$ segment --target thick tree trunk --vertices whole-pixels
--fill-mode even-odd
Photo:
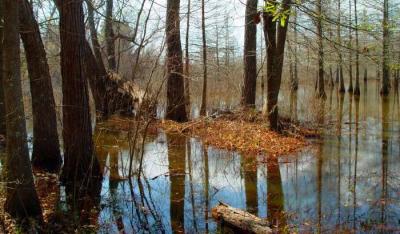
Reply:
[[[389,93],[389,78],[390,74],[389,67],[389,28],[390,26],[388,21],[389,15],[389,9],[388,0],[384,0],[383,17],[382,28],[383,26],[383,50],[382,57],[383,55],[382,64],[382,87],[380,92],[382,96],[387,96]]]
[[[93,152],[92,130],[89,106],[88,86],[85,55],[87,53],[86,46],[84,21],[82,4],[83,0],[66,0],[61,3],[60,12],[61,64],[62,83],[63,97],[63,128],[64,150],[64,165],[62,175],[62,180],[66,185],[68,192],[76,197],[80,198],[96,191],[91,188],[97,188],[98,182],[95,178],[101,178],[101,174],[98,161]]]
[[[4,33],[4,63],[3,65],[4,75],[2,87],[4,91],[5,98],[7,141],[6,159],[5,166],[5,173],[7,185],[6,188],[6,195],[5,210],[14,217],[25,219],[29,217],[42,220],[42,214],[40,205],[37,194],[35,190],[28,149],[23,100],[21,83],[20,64],[20,56],[19,19],[18,1],[12,0],[3,0],[0,4],[4,4]]]
[[[103,117],[107,118],[109,116],[116,113],[132,114],[133,110],[138,107],[137,103],[141,103],[143,96],[137,85],[130,81],[125,82],[117,75],[113,71],[107,72],[103,62],[99,62],[91,48],[89,42],[85,39],[84,47],[85,53],[83,54],[85,63],[84,62],[85,67],[84,71],[90,85],[95,102],[96,110],[100,118]],[[54,0],[60,12],[61,6],[61,0]],[[94,30],[95,36],[96,38],[98,33]]]
[[[115,49],[115,42],[114,44],[115,37],[113,27],[113,0],[107,0],[106,3],[106,13],[105,28],[106,46],[107,54],[108,68],[113,71],[116,72],[116,68]]]
[[[180,4],[180,0],[167,0],[167,7],[166,31],[167,43],[167,109],[166,118],[169,119],[180,122],[184,122],[188,120],[185,108],[184,87],[184,79],[182,75],[183,70],[182,59],[182,53],[180,37],[180,20],[179,16]]]
[[[206,0],[201,0],[201,20],[202,40],[202,47],[203,77],[202,98],[200,111],[200,115],[204,116],[205,114],[206,116],[207,106],[207,56],[207,45],[206,41],[205,22],[205,5],[204,1]]]
[[[245,26],[244,49],[244,84],[242,96],[242,105],[245,107],[255,108],[256,91],[257,71],[257,55],[256,51],[257,41],[256,34],[257,36],[257,26],[254,20],[257,14],[257,8],[258,0],[247,0],[245,18]]]
[[[212,214],[213,218],[219,221],[222,221],[228,224],[234,228],[238,229],[242,232],[246,233],[263,234],[272,233],[272,229],[269,227],[269,223],[267,221],[247,212],[241,210],[222,203],[221,203],[212,209]]]
[[[317,15],[318,13],[317,24],[318,44],[318,85],[317,96],[320,98],[324,99],[326,98],[325,87],[324,89],[325,84],[324,79],[324,56],[323,39],[322,16],[323,18],[322,5],[322,0],[319,0],[317,4]]]
[[[32,8],[30,4],[27,0],[19,0],[19,15],[21,36],[25,51],[30,81],[30,85],[32,102],[33,126],[33,140],[32,163],[36,167],[50,171],[55,171],[59,170],[62,161],[60,151],[60,147],[57,130],[57,119],[51,79],[44,46],[41,38],[38,24],[34,17]]]
[[[278,121],[278,98],[280,89],[284,57],[284,51],[286,39],[288,22],[289,20],[289,14],[283,26],[283,27],[279,25],[277,29],[276,21],[273,20],[274,16],[266,12],[263,13],[264,23],[264,34],[267,51],[267,107],[269,123],[271,129],[276,131],[279,130]],[[290,6],[291,0],[283,0],[282,5],[282,11],[286,12],[290,10]],[[274,0],[266,0],[271,4],[277,4]]]
[[[4,96],[4,92],[3,88],[0,88],[0,135],[4,135],[6,134],[5,109]],[[3,5],[1,1],[0,6],[0,68],[4,67],[3,66],[3,31],[4,27],[3,20]],[[0,70],[0,85],[4,84],[3,83],[3,80],[4,72]]]

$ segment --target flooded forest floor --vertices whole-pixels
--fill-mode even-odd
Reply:
[[[159,128],[169,134],[177,134],[182,136],[199,138],[205,146],[212,146],[220,149],[239,152],[248,155],[256,156],[259,155],[277,156],[291,154],[299,151],[311,143],[306,139],[318,137],[320,133],[318,129],[307,128],[298,122],[293,122],[288,119],[281,120],[282,131],[279,133],[269,130],[267,117],[260,112],[252,111],[239,111],[216,114],[206,117],[200,117],[183,123],[167,120],[161,120],[151,123],[149,127],[149,132],[156,132]],[[102,125],[110,130],[126,131],[130,131],[134,125],[131,119],[118,117],[114,117]]]

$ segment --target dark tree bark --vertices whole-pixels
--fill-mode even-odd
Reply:
[[[257,26],[254,20],[257,14],[257,8],[258,0],[247,0],[245,18],[245,26],[244,49],[244,84],[242,96],[242,105],[245,107],[255,108],[256,91],[257,71],[257,55],[256,51],[257,41]]]
[[[279,25],[277,29],[277,23],[273,20],[274,16],[267,12],[263,12],[264,26],[264,33],[265,41],[267,49],[267,109],[270,128],[275,131],[279,130],[278,121],[278,97],[280,89],[281,83],[283,65],[284,57],[284,51],[286,39],[288,23],[289,19],[289,14],[283,26],[283,27]],[[290,10],[290,6],[291,0],[283,0],[281,5],[283,13]],[[265,0],[271,4],[277,4],[276,1],[270,0]]]
[[[106,3],[106,14],[105,27],[106,47],[107,52],[108,68],[113,71],[116,71],[115,47],[115,42],[114,44],[115,37],[113,27],[113,0],[107,0]]]
[[[61,179],[66,185],[67,190],[76,197],[80,198],[89,195],[93,192],[92,188],[97,188],[98,182],[97,178],[101,178],[101,173],[98,161],[94,154],[93,149],[91,120],[89,108],[88,82],[87,77],[85,54],[88,53],[85,38],[85,30],[82,4],[83,0],[63,0],[60,6],[60,29],[61,51],[61,65],[63,100],[63,128],[64,150],[64,165]]]
[[[368,71],[366,67],[364,70],[364,82],[367,82],[368,78]]]
[[[57,130],[57,119],[50,73],[45,50],[40,34],[39,27],[33,13],[32,7],[27,0],[19,0],[19,15],[21,36],[25,51],[29,75],[32,103],[33,125],[33,141],[32,162],[35,167],[50,171],[58,171],[61,165],[61,160],[60,147]]]
[[[0,88],[0,135],[5,135],[6,133],[5,110],[4,97],[4,93],[3,88]],[[0,3],[0,68],[2,69],[3,67],[3,30],[4,26],[3,21],[3,5],[4,4]],[[3,83],[3,76],[4,74],[2,70],[1,69],[0,74],[0,85],[4,84]]]
[[[389,5],[388,0],[384,0],[383,17],[382,25],[383,29],[383,50],[382,57],[383,55],[382,64],[382,87],[380,92],[382,96],[387,96],[389,93],[389,78],[390,74],[389,67],[389,28],[390,26],[388,21],[389,19]]]
[[[203,77],[202,98],[200,111],[200,115],[206,115],[207,103],[207,45],[206,41],[205,22],[205,5],[204,0],[201,0],[201,20],[202,40],[202,47]]]
[[[180,122],[184,122],[187,121],[187,116],[185,107],[184,88],[184,79],[182,75],[183,70],[182,57],[182,51],[180,37],[180,20],[179,16],[180,4],[180,0],[167,0],[167,7],[166,31],[167,43],[167,109],[166,118],[169,119]]]
[[[116,77],[112,71],[108,73],[103,63],[98,61],[90,46],[89,42],[85,39],[84,49],[85,53],[83,54],[85,63],[84,62],[85,67],[84,71],[90,85],[94,99],[97,113],[100,118],[106,118],[115,113],[132,113],[131,110],[133,110],[138,98],[135,93],[131,92],[125,88],[136,85],[131,82],[124,82],[120,79],[115,79]],[[61,0],[54,0],[60,12],[61,6]]]
[[[20,43],[18,11],[19,6],[18,1],[12,0],[5,0],[0,2],[6,10],[4,12],[4,48],[3,50],[4,62],[3,66],[4,74],[2,87],[4,92],[6,116],[7,143],[5,169],[6,183],[7,181],[6,194],[5,211],[15,218],[34,218],[40,221],[42,220],[42,214],[40,205],[34,184],[28,149],[23,100],[20,69]]]
[[[356,82],[354,91],[354,95],[356,96],[360,96],[360,83],[359,79],[360,79],[359,60],[359,42],[358,25],[357,6],[357,0],[354,0],[354,8],[355,26],[355,33],[356,59],[356,65],[355,63],[356,69]]]
[[[318,86],[317,95],[319,98],[326,99],[326,95],[324,85],[325,87],[324,76],[324,58],[323,37],[323,30],[322,19],[323,15],[322,8],[322,0],[318,0],[317,5],[317,12],[318,16],[317,21],[317,25],[318,45]]]

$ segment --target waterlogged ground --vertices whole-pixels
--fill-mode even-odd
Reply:
[[[379,95],[379,86],[374,82],[370,82],[367,87],[362,87],[362,95],[359,100],[348,95],[338,95],[335,89],[326,93],[328,97],[324,105],[312,100],[312,95],[300,89],[296,103],[293,96],[282,94],[281,99],[283,114],[309,121],[314,113],[324,113],[324,117],[314,118],[317,122],[330,128],[321,139],[316,140],[316,144],[297,154],[276,158],[260,157],[256,159],[233,152],[229,152],[210,147],[204,147],[199,139],[189,138],[173,135],[167,135],[160,131],[156,136],[146,142],[143,157],[143,174],[140,180],[135,175],[130,181],[125,180],[129,170],[130,150],[125,136],[97,130],[97,149],[105,167],[106,178],[103,183],[101,209],[98,219],[101,234],[124,230],[128,233],[137,232],[182,232],[191,233],[218,232],[222,228],[211,218],[210,209],[220,201],[269,219],[271,223],[278,225],[281,231],[287,230],[305,232],[360,231],[385,232],[400,231],[400,153],[399,96],[393,94],[387,99],[383,100]],[[137,153],[132,161],[132,167],[135,172],[139,166],[141,153]]]
[[[400,96],[392,93],[388,99],[382,99],[379,95],[379,84],[371,80],[367,86],[361,85],[362,96],[358,99],[347,95],[339,95],[335,89],[331,90],[327,89],[327,100],[323,103],[314,100],[311,86],[299,90],[297,95],[291,95],[285,89],[280,97],[281,113],[292,118],[325,126],[329,129],[320,139],[313,140],[315,144],[294,155],[272,158],[261,156],[256,159],[251,157],[210,147],[204,147],[200,139],[166,134],[160,130],[156,135],[147,137],[144,142],[144,151],[132,149],[126,133],[97,128],[95,136],[96,150],[105,174],[101,192],[101,202],[99,212],[95,214],[95,219],[100,228],[98,233],[116,233],[123,231],[127,233],[187,233],[224,232],[223,228],[215,222],[211,216],[210,211],[220,201],[268,219],[273,224],[278,226],[280,232],[288,231],[309,232],[400,232],[400,128]],[[137,172],[141,165],[143,173],[139,179]],[[129,170],[133,176],[129,179]]]

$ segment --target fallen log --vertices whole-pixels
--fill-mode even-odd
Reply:
[[[220,222],[224,222],[235,228],[236,228],[246,233],[253,233],[258,234],[272,233],[272,229],[269,226],[267,220],[261,218],[242,210],[235,208],[223,203],[221,203],[212,209],[212,217]]]

